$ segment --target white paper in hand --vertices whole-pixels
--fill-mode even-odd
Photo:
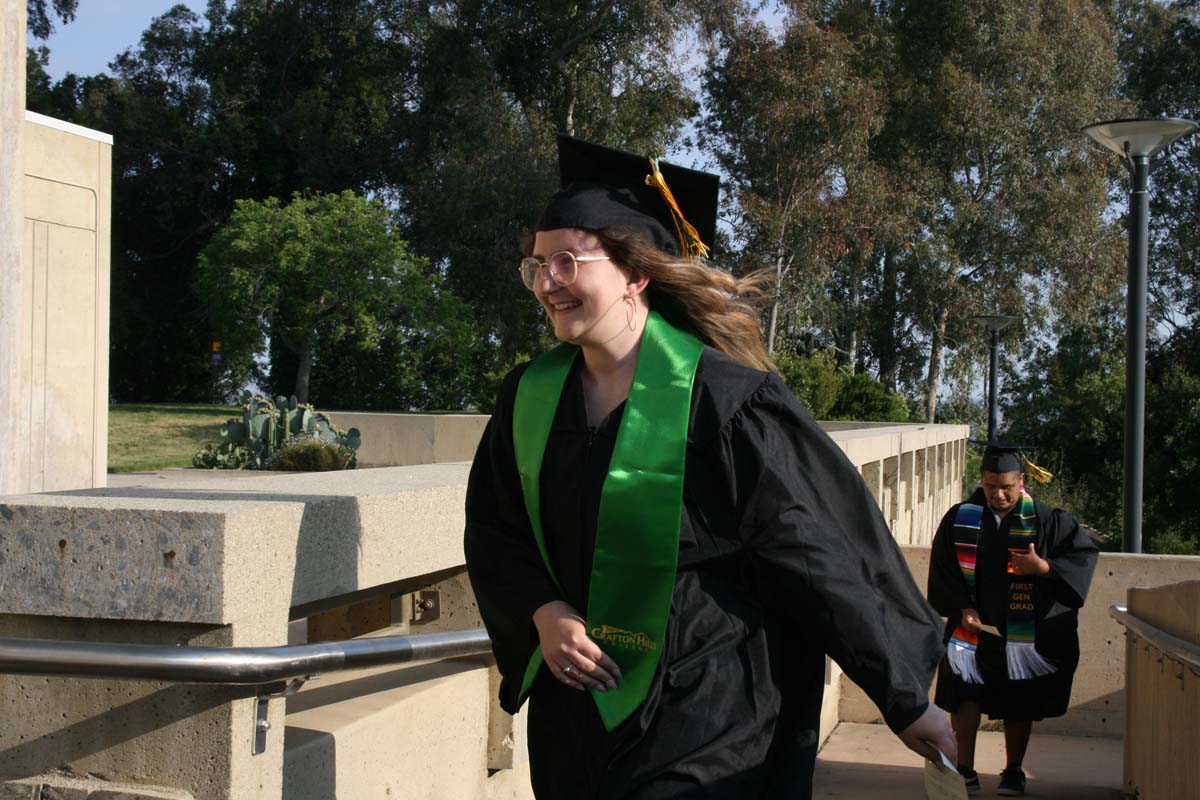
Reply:
[[[924,771],[926,793],[929,800],[967,800],[968,796],[964,779],[955,766],[939,748],[938,752],[945,770],[940,769],[932,762],[926,760]]]

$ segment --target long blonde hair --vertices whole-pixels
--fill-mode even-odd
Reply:
[[[757,272],[741,278],[691,259],[673,256],[634,236],[611,229],[591,231],[615,263],[650,278],[647,292],[650,306],[661,314],[665,320],[746,366],[765,371],[775,371],[763,341],[756,306],[765,300],[764,286],[772,279],[769,273]]]

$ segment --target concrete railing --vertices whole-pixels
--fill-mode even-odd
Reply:
[[[362,444],[358,452],[358,464],[364,467],[399,466],[461,462],[472,460],[478,443],[490,417],[479,414],[402,414],[334,411],[330,415],[340,429],[358,428],[362,435]]]
[[[838,443],[862,473],[899,541],[908,544],[927,543],[943,511],[961,498],[968,432],[967,426],[881,423],[821,422],[821,426]],[[364,467],[414,465],[471,461],[489,417],[485,415],[457,414],[436,415],[347,412],[334,411],[330,414],[340,428],[357,427],[363,435],[357,461]]]
[[[1129,589],[1127,613],[1113,616],[1128,629],[1125,644],[1125,685],[1124,790],[1132,797],[1190,800],[1200,796],[1200,762],[1196,757],[1196,744],[1200,739],[1200,613],[1200,580],[1149,589]]]
[[[0,497],[0,637],[206,647],[269,647],[294,642],[340,639],[377,632],[428,633],[481,626],[462,564],[463,499],[469,465],[458,463],[362,470],[344,473],[259,475],[179,470],[136,476],[113,476],[108,489]],[[469,657],[402,668],[380,667],[321,678],[282,702],[271,703],[263,721],[253,688],[1,675],[0,781],[71,788],[80,792],[120,789],[133,796],[188,798],[278,798],[383,797],[528,798],[529,792],[522,717],[510,718],[495,705],[497,677],[488,657]],[[928,540],[927,523],[960,494],[966,428],[954,426],[882,426],[864,433],[841,429],[832,435],[861,470],[903,541]],[[472,452],[481,427],[473,417],[474,432],[452,431]],[[256,755],[255,738],[267,722],[262,752]],[[444,416],[433,427],[454,425]]]

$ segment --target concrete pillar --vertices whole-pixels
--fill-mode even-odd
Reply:
[[[28,409],[30,371],[26,296],[29,288],[22,261],[23,215],[23,181],[18,178],[24,174],[24,117],[25,113],[26,9],[25,0],[0,0],[0,176],[5,176],[0,182],[0,495],[22,491],[26,481],[29,419]]]
[[[912,544],[921,542],[924,534],[918,527],[916,515],[915,491],[916,493],[914,468],[915,462],[914,451],[902,449],[899,471],[900,475],[901,517],[904,521],[907,532],[908,543]]]

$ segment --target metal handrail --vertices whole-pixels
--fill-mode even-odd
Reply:
[[[0,673],[48,676],[64,676],[232,685],[259,685],[352,669],[488,653],[492,645],[485,629],[403,636],[386,636],[304,645],[234,648],[143,645],[50,640],[0,639]]]
[[[1200,646],[1172,635],[1130,613],[1125,605],[1113,604],[1109,610],[1110,616],[1126,628],[1171,658],[1196,669],[1200,669]]]

